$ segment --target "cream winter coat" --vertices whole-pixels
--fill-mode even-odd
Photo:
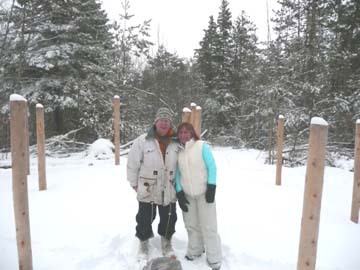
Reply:
[[[137,199],[142,202],[153,202],[159,205],[167,205],[176,202],[176,196],[174,184],[178,150],[178,144],[175,140],[171,139],[167,147],[164,161],[159,145],[156,139],[148,134],[143,134],[135,140],[128,155],[127,168],[127,179],[133,187],[137,186]]]
[[[196,141],[192,139],[185,143],[184,148],[180,151],[178,156],[177,185],[176,187],[177,191],[183,190],[186,194],[191,196],[195,196],[206,193],[207,184],[216,184],[216,167],[215,162],[207,144],[200,140]]]
[[[207,184],[216,185],[216,166],[214,158],[208,145],[200,140],[195,141],[192,139],[187,142],[182,150],[180,150],[178,157],[178,168],[176,174],[176,188],[177,192],[184,191],[188,204],[188,212],[182,212],[185,226],[188,233],[188,240],[187,255],[191,258],[198,257],[206,250],[206,260],[211,268],[221,267],[222,256],[221,243],[220,237],[217,231],[217,224],[216,203],[207,203],[205,195]]]

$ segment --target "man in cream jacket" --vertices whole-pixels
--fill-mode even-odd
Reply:
[[[140,258],[147,259],[149,252],[149,239],[153,237],[152,223],[156,215],[156,210],[159,210],[160,221],[158,225],[158,234],[161,235],[161,246],[163,255],[169,257],[175,257],[171,242],[171,238],[175,231],[175,224],[177,219],[176,208],[176,194],[174,184],[178,150],[178,142],[173,130],[171,128],[171,121],[172,117],[170,110],[166,108],[161,108],[157,111],[153,126],[148,133],[140,136],[135,140],[128,155],[127,170],[127,178],[131,186],[137,193],[137,198],[139,205],[138,212],[136,216],[136,237],[140,240],[139,253]]]

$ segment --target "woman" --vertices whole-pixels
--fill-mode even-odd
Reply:
[[[191,261],[200,256],[205,250],[208,264],[213,270],[220,270],[222,255],[220,238],[217,232],[217,223],[215,197],[216,183],[216,167],[214,159],[210,149],[208,145],[200,140],[193,127],[190,123],[183,123],[178,126],[177,133],[181,146],[178,156],[178,166],[176,171],[175,184],[179,205],[183,212],[183,217],[188,236],[188,243],[187,252],[185,258]]]

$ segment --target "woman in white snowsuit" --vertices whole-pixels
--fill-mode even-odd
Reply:
[[[220,270],[222,257],[221,244],[220,238],[217,231],[217,220],[215,199],[216,181],[216,165],[211,151],[208,145],[199,139],[193,127],[190,123],[183,123],[178,126],[178,138],[182,147],[178,155],[178,166],[176,171],[175,184],[179,205],[183,212],[183,217],[188,236],[188,243],[187,252],[185,258],[191,261],[200,256],[205,250],[208,264],[213,270]]]
[[[163,256],[175,257],[171,242],[171,238],[175,231],[175,224],[177,219],[176,208],[175,175],[179,145],[174,132],[171,128],[171,112],[166,108],[161,108],[157,111],[153,127],[147,133],[140,136],[135,140],[128,155],[127,168],[127,178],[131,186],[137,193],[137,197],[139,204],[138,212],[136,216],[136,237],[140,240],[139,253],[139,257],[147,260],[149,252],[149,239],[154,236],[152,228],[152,223],[155,218],[157,208],[159,212],[160,220],[158,227],[158,234],[161,235],[161,245]]]

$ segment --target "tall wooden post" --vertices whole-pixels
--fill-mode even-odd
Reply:
[[[193,125],[196,133],[200,138],[201,132],[201,116],[202,108],[200,106],[196,106],[195,111]]]
[[[268,150],[269,160],[269,164],[273,164],[274,159],[273,154],[273,125],[274,127],[273,121],[274,123],[273,115],[269,115],[269,139],[268,144],[269,149]]]
[[[186,122],[190,123],[191,121],[191,110],[189,108],[185,107],[184,109],[183,107],[182,116],[182,122]]]
[[[13,196],[15,219],[18,256],[20,270],[32,270],[32,256],[30,230],[27,181],[27,141],[26,137],[28,133],[26,131],[27,105],[27,101],[21,96],[14,94],[10,96],[10,126],[11,148],[12,170],[13,192]]]
[[[359,218],[360,196],[360,120],[359,118],[356,122],[355,142],[354,159],[354,169],[353,190],[352,199],[351,214],[351,221],[358,223]]]
[[[190,105],[191,112],[190,123],[194,126],[195,119],[196,115],[196,104],[192,102]]]
[[[315,117],[311,120],[309,144],[309,149],[307,163],[305,185],[303,204],[303,209],[301,225],[300,239],[298,259],[297,270],[315,270],[318,236],[319,230],[321,203],[323,184],[324,167],[325,157],[325,151],[327,139],[328,125],[326,121],[319,117]]]
[[[29,141],[29,131],[28,114],[28,107],[26,102],[26,112],[25,123],[26,141],[26,153],[27,161],[26,165],[27,169],[27,175],[30,175],[30,158]]]
[[[277,154],[276,173],[276,185],[281,185],[282,165],[282,150],[283,142],[284,122],[284,116],[280,115],[279,116],[278,120],[277,135]]]
[[[38,162],[38,172],[39,190],[46,190],[47,188],[46,175],[46,169],[45,148],[45,141],[44,120],[44,109],[42,105],[37,103],[36,108],[36,122],[37,140]]]
[[[114,120],[114,136],[115,156],[115,165],[119,165],[120,163],[120,125],[119,127],[120,119],[120,97],[117,95],[115,95],[113,100]]]

